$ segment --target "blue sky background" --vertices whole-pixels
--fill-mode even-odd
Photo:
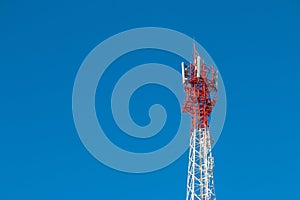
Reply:
[[[0,5],[0,116],[0,200],[31,199],[81,199],[176,200],[185,199],[185,191],[187,168],[187,154],[165,169],[147,174],[127,174],[113,170],[100,163],[89,154],[80,141],[73,123],[71,103],[73,82],[82,61],[95,46],[108,37],[122,31],[136,27],[153,26],[165,27],[183,32],[199,41],[213,58],[222,74],[227,93],[228,112],[224,130],[214,150],[216,160],[215,179],[218,199],[273,199],[299,199],[300,176],[299,141],[299,104],[300,38],[300,2],[295,0],[245,1],[130,1],[85,1],[80,3],[76,1],[16,1],[1,0]],[[130,149],[130,141],[112,135],[112,140],[122,147]],[[137,53],[137,58],[130,57],[123,61],[131,64],[137,60],[143,60],[142,54]],[[158,147],[170,139],[162,137],[161,140],[152,143]],[[147,144],[144,149],[140,145],[137,151],[150,150],[157,147]],[[147,99],[141,92],[137,92],[134,98]],[[168,60],[168,55],[160,54],[157,59]],[[136,117],[140,124],[147,123],[147,119]],[[160,100],[155,99],[151,101],[166,101],[169,94]],[[154,86],[145,90],[162,90]],[[113,74],[108,72],[107,77],[113,78]],[[133,107],[133,115],[138,114]]]

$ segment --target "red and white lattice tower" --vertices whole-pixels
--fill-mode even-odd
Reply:
[[[190,134],[190,138],[189,161],[188,168],[187,189],[186,200],[215,200],[216,196],[214,184],[214,159],[212,153],[212,149],[213,139],[210,134],[209,123],[209,118],[213,108],[217,101],[218,79],[218,71],[212,66],[207,66],[204,60],[196,50],[196,46],[194,43],[193,62],[186,66],[182,61],[182,76],[184,88],[186,95],[183,106],[183,112],[191,114],[192,120]]]

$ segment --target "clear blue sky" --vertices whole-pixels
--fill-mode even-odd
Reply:
[[[217,196],[218,200],[299,199],[300,158],[299,104],[300,38],[300,2],[295,0],[209,1],[109,1],[49,1],[15,1],[1,0],[0,5],[0,111],[1,115],[0,132],[0,200],[37,199],[65,199],[116,200],[120,199],[133,200],[184,200],[187,168],[187,154],[183,155],[179,160],[163,170],[146,174],[127,174],[113,170],[101,164],[90,155],[81,143],[73,123],[71,103],[73,81],[82,61],[95,46],[110,36],[128,29],[147,26],[158,26],[177,30],[197,39],[211,55],[221,71],[227,92],[228,111],[224,130],[214,150],[216,161],[215,173]],[[121,147],[124,141],[120,138],[116,141]],[[126,62],[131,63],[134,58],[128,58]],[[164,139],[157,146],[168,141]],[[145,151],[141,145],[138,151]],[[137,93],[136,98],[144,98]],[[155,148],[148,144],[147,149]]]

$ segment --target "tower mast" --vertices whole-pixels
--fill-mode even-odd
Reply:
[[[218,88],[218,71],[212,66],[207,66],[204,60],[197,51],[195,43],[194,42],[193,61],[189,66],[182,62],[182,81],[184,86],[184,90],[186,95],[184,101],[182,112],[189,113],[192,117],[190,136],[189,163],[188,168],[187,189],[186,200],[215,200],[216,196],[214,184],[214,158],[212,154],[212,149],[213,139],[210,134],[209,123],[209,118],[213,108],[217,100]]]

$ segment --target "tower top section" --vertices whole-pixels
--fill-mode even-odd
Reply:
[[[205,61],[198,52],[196,48],[196,44],[194,43],[193,58],[193,62],[187,65],[182,61],[182,81],[184,86],[184,90],[186,94],[183,106],[183,112],[193,115],[195,128],[209,128],[208,120],[213,108],[217,101],[218,91],[218,72],[214,66],[210,66],[206,65]]]

